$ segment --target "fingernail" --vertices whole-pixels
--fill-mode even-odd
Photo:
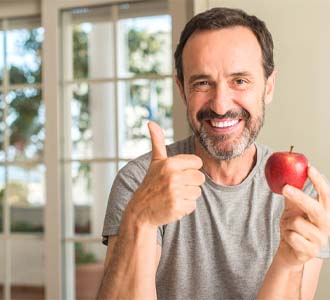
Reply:
[[[285,185],[283,189],[283,194],[289,196],[290,196],[294,195],[295,191],[290,185]]]

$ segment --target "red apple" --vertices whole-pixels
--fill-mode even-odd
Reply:
[[[291,146],[290,152],[276,152],[271,155],[268,159],[265,166],[265,173],[266,179],[270,188],[273,192],[278,194],[282,194],[282,190],[285,185],[288,184],[300,189],[302,189],[304,185],[307,178],[308,166],[308,160],[303,154],[297,153],[292,152],[294,146]]]

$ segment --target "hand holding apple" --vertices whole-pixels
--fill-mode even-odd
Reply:
[[[307,178],[308,162],[307,158],[303,154],[292,152],[294,146],[291,146],[290,152],[276,152],[271,155],[267,161],[265,168],[265,173],[266,179],[270,188],[273,192],[278,194],[282,194],[283,187],[287,184],[291,185],[297,188],[302,189],[304,185]]]
[[[280,246],[277,254],[281,256],[291,266],[302,264],[317,256],[320,250],[329,243],[330,229],[330,188],[329,184],[321,174],[313,167],[308,167],[308,176],[317,193],[316,200],[299,189],[287,184],[283,189],[283,195],[285,198],[285,209],[281,218],[280,226],[281,236]]]

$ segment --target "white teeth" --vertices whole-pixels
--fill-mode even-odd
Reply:
[[[211,119],[211,124],[213,127],[224,128],[233,126],[239,122],[239,120],[235,120],[222,122],[221,121],[219,122],[212,120]]]

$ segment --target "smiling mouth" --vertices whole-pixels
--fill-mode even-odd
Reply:
[[[221,120],[217,119],[212,119],[207,121],[213,128],[221,128],[221,129],[233,127],[238,124],[241,120],[242,119],[225,119]]]

